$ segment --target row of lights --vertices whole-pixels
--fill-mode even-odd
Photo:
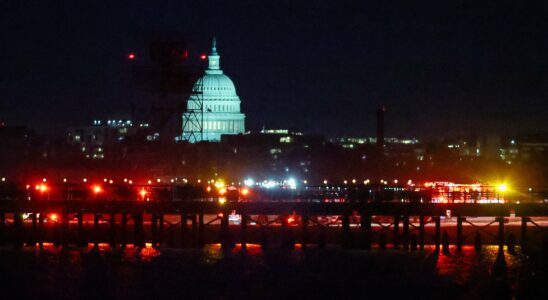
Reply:
[[[280,184],[272,180],[266,180],[260,183],[256,183],[252,178],[248,178],[243,181],[244,185],[248,187],[256,185],[260,185],[267,188],[271,188]],[[290,178],[281,182],[294,190],[297,186],[297,181],[293,178]],[[508,191],[508,187],[506,183],[502,183],[495,186],[499,192],[504,192]],[[219,185],[225,186],[223,182],[219,180],[212,179],[207,181],[208,184],[213,184],[219,189]],[[113,184],[115,180],[111,179],[105,178],[102,180],[106,183]],[[123,182],[129,184],[133,184],[133,180],[125,178],[124,177]],[[379,183],[386,185],[388,184],[388,180],[381,179]],[[410,178],[407,182],[407,185],[414,185],[412,180]],[[372,182],[368,179],[363,181],[363,184],[369,184]],[[357,183],[357,179],[352,179],[351,181],[352,185]],[[0,177],[1,182],[6,182],[6,177]],[[328,180],[324,179],[322,184],[327,185],[328,184]],[[394,179],[393,181],[394,185],[399,183],[398,179]],[[173,183],[178,180],[178,178],[172,179],[169,181]],[[188,183],[188,179],[184,178],[181,180],[185,183]],[[157,183],[161,183],[162,181],[159,177],[156,180]],[[42,190],[45,185],[40,185],[40,189],[38,187],[37,190]],[[147,182],[149,185],[153,183],[153,180],[148,180]],[[308,184],[308,180],[302,180],[303,184]],[[349,184],[348,180],[344,180],[342,184]],[[86,177],[81,180],[85,183],[88,181]],[[67,183],[67,178],[63,178],[62,182]],[[46,183],[47,179],[43,177],[42,182]],[[196,182],[201,183],[200,178]],[[532,188],[529,188],[529,191],[532,191]]]
[[[49,191],[49,187],[44,183],[40,183],[42,184],[38,184],[35,186],[35,190],[44,193]],[[97,195],[103,192],[103,189],[101,185],[97,184],[95,184],[90,187],[93,192]],[[139,189],[139,194],[143,200],[148,200],[150,199],[146,198],[148,194],[147,190],[144,188]],[[31,185],[27,185],[26,188],[29,189]]]

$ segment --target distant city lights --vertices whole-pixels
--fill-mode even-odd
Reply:
[[[255,182],[252,178],[248,178],[244,180],[244,185],[250,187],[254,185],[255,183]]]

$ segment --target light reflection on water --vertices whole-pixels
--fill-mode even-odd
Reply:
[[[210,293],[225,293],[227,288],[233,292],[226,284],[237,286],[242,282],[246,283],[244,291],[252,290],[260,297],[264,285],[276,290],[280,284],[296,288],[294,283],[313,284],[318,289],[336,289],[346,285],[358,288],[365,284],[369,289],[383,289],[386,282],[409,293],[422,290],[432,285],[444,287],[455,293],[454,299],[476,297],[486,291],[485,285],[493,280],[509,290],[512,295],[520,294],[524,283],[531,279],[531,270],[526,257],[518,250],[516,255],[511,255],[504,251],[504,264],[497,269],[496,262],[501,260],[497,246],[484,246],[482,253],[476,253],[473,246],[464,246],[459,254],[452,245],[449,255],[435,254],[434,247],[425,247],[424,251],[381,250],[376,248],[371,251],[355,250],[343,250],[337,247],[322,249],[310,248],[306,250],[299,244],[291,251],[276,249],[263,250],[259,244],[247,244],[244,251],[240,243],[230,250],[223,250],[220,244],[210,244],[201,249],[177,249],[155,248],[148,244],[142,248],[131,245],[113,251],[108,244],[88,244],[87,247],[64,250],[46,242],[41,248],[27,247],[20,250],[9,248],[0,248],[0,268],[13,272],[14,278],[47,278],[33,283],[40,289],[47,283],[49,289],[64,288],[64,282],[73,282],[72,286],[65,292],[71,296],[80,293],[80,286],[88,292],[98,285],[98,290],[108,294],[133,297],[139,294],[141,284],[152,282],[154,291],[167,291],[178,286],[179,279],[198,292],[206,290]],[[221,289],[217,286],[219,282],[225,282]],[[43,274],[34,275],[34,268]],[[109,282],[117,282],[113,288]],[[437,295],[434,289],[431,295]]]

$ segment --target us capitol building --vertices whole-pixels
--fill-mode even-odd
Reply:
[[[211,52],[208,57],[208,67],[204,75],[194,84],[193,91],[201,91],[203,102],[203,132],[201,138],[198,132],[196,140],[189,139],[191,142],[204,141],[220,141],[222,135],[235,135],[245,132],[245,115],[240,112],[240,99],[236,92],[235,86],[233,82],[228,76],[224,75],[220,67],[220,56],[217,51],[216,46],[216,40],[213,39]],[[189,121],[192,116],[190,112],[185,112],[182,117],[183,119],[183,139],[188,140],[191,131],[200,131],[195,122]],[[187,103],[187,111],[197,109],[196,102],[192,101],[192,97],[199,97],[193,94]]]

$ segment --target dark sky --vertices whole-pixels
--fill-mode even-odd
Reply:
[[[151,32],[166,31],[183,32],[193,52],[208,51],[212,35],[217,36],[222,68],[235,82],[249,128],[272,127],[293,127],[312,133],[332,135],[362,135],[375,133],[375,109],[380,105],[388,106],[387,134],[426,137],[459,133],[497,134],[548,131],[548,5],[546,1],[397,1],[181,1],[5,1],[0,1],[0,118],[11,124],[27,124],[43,132],[52,132],[69,125],[86,124],[93,118],[129,116],[131,101],[145,108],[154,100],[132,83],[126,55],[131,50],[143,55]]]

